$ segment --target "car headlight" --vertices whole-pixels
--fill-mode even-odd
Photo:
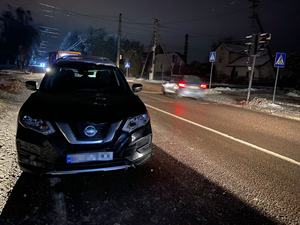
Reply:
[[[26,128],[31,129],[40,133],[47,135],[51,134],[55,132],[55,130],[49,121],[45,121],[41,119],[37,119],[31,118],[31,117],[27,115],[22,115],[24,116],[20,116],[20,123]]]
[[[127,119],[127,120],[122,130],[129,133],[145,125],[146,125],[149,120],[149,115],[147,113],[134,117]]]

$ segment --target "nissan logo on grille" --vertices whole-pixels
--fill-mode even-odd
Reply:
[[[91,125],[87,126],[84,130],[84,134],[89,137],[94,137],[96,135],[97,131],[95,127]]]

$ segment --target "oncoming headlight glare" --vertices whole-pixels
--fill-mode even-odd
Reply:
[[[146,125],[149,120],[149,117],[147,113],[134,117],[127,119],[127,120],[122,130],[129,133],[145,125]]]

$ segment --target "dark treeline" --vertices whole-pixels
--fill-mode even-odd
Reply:
[[[34,25],[33,20],[31,14],[29,10],[25,10],[20,7],[14,10],[8,4],[8,10],[2,12],[0,19],[1,28],[0,51],[0,64],[14,64],[18,63],[20,65],[28,64],[37,53],[40,43],[40,34],[38,28]]]

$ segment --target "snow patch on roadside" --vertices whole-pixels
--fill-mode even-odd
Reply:
[[[248,90],[248,88],[239,89],[239,88],[222,87],[221,87],[217,87],[219,88],[215,88],[213,89],[217,91],[221,91],[236,92],[247,92]],[[253,88],[251,88],[251,91],[257,91],[257,89]]]
[[[296,92],[291,92],[287,93],[288,96],[295,97],[299,97],[300,99],[300,94],[294,93]]]
[[[220,94],[221,92],[215,89],[206,89],[205,92],[205,94]]]
[[[0,88],[1,90],[10,91],[22,92],[26,90],[25,85],[19,81],[14,79],[11,79],[7,80],[0,80]]]
[[[27,72],[23,71],[17,70],[12,70],[6,69],[8,70],[1,70],[1,74],[24,74]]]
[[[283,107],[277,104],[273,103],[269,103],[269,106],[275,108],[283,108]]]
[[[267,99],[263,98],[259,98],[255,97],[254,99],[249,102],[250,107],[252,105],[263,107],[269,107],[271,103]]]

